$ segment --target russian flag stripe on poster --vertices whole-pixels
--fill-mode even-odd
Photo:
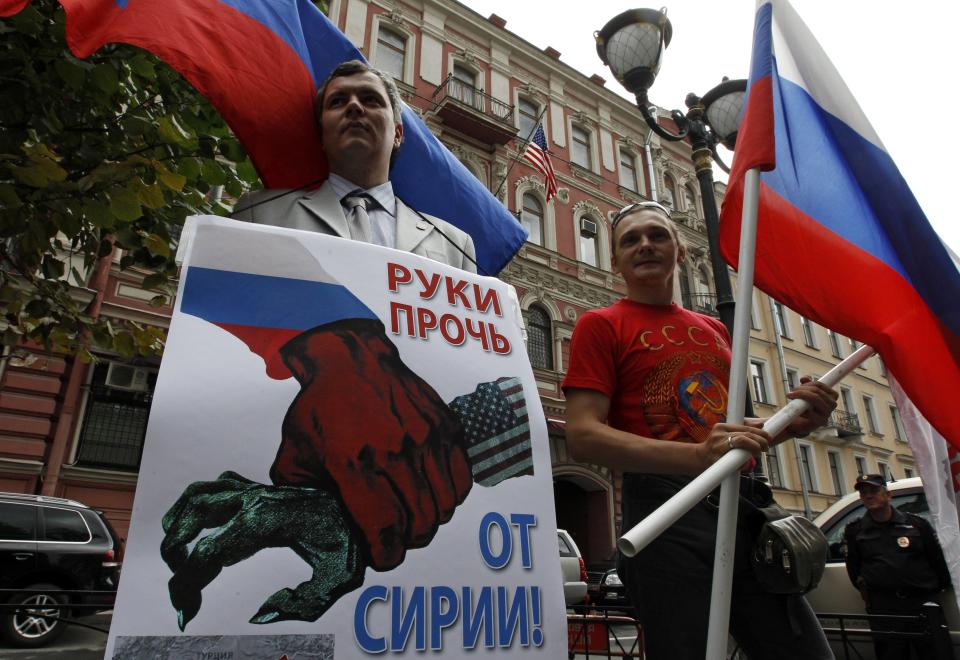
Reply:
[[[317,88],[340,62],[365,58],[310,0],[59,0],[67,13],[66,39],[75,56],[87,57],[107,43],[123,42],[148,50],[178,71],[218,110],[248,151],[265,185],[272,188],[298,188],[318,185],[327,177],[328,167],[314,118],[313,103]],[[526,231],[503,204],[439,142],[414,111],[403,106],[404,140],[390,177],[396,194],[413,209],[447,220],[472,236],[481,273],[497,274],[526,240]],[[29,4],[29,0],[0,0],[0,16],[14,14]]]
[[[233,229],[202,224],[197,227],[197,237],[214,232],[218,240],[197,240],[186,271],[180,311],[209,321],[234,335],[264,359],[268,376],[279,380],[293,375],[279,357],[279,349],[294,336],[319,325],[347,318],[377,318],[374,313],[345,287],[326,272],[305,246],[293,236],[264,234],[267,245],[251,242],[248,229]],[[264,271],[264,253],[270,253],[270,266]]]
[[[953,445],[960,447],[960,417],[955,412],[954,394],[960,389],[960,273],[925,217],[910,190],[844,83],[788,1],[772,0],[758,4],[748,97],[721,219],[721,249],[726,259],[736,266],[741,217],[744,173],[751,168],[764,170],[761,175],[755,282],[761,289],[811,320],[877,348],[891,373],[931,424]]]

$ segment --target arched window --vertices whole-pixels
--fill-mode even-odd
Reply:
[[[537,104],[525,97],[520,96],[518,100],[519,132],[519,136],[522,140],[526,140],[532,137],[532,134],[539,118],[540,110]]]
[[[672,210],[678,209],[677,208],[676,185],[670,176],[664,176],[665,205]]]
[[[691,213],[696,213],[697,209],[696,200],[696,195],[691,185],[686,185],[683,187],[685,199],[685,209]]]
[[[533,305],[529,309],[527,317],[528,353],[532,367],[544,369],[553,369],[553,357],[551,323],[549,316],[546,311],[537,305]]]
[[[521,223],[528,231],[529,235],[528,242],[534,243],[538,245],[543,245],[543,224],[544,216],[543,207],[535,195],[529,193],[523,194],[523,205],[521,213]]]
[[[378,32],[377,40],[376,61],[376,67],[398,80],[402,80],[403,78],[406,50],[406,37],[394,31],[381,27]]]
[[[580,258],[583,262],[595,267],[599,267],[599,257],[598,220],[587,216],[582,216],[579,222],[579,238]]]

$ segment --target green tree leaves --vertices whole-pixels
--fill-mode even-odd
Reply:
[[[0,21],[0,341],[9,346],[28,339],[51,349],[88,353],[87,343],[127,355],[159,353],[163,345],[163,330],[104,318],[92,319],[85,311],[91,295],[84,292],[98,258],[108,255],[113,243],[124,252],[119,266],[142,278],[145,288],[156,291],[152,306],[169,302],[177,275],[174,250],[186,215],[226,212],[221,195],[237,196],[260,183],[249,157],[215,110],[176,72],[146,52],[124,45],[108,45],[85,61],[72,56],[64,40],[64,12],[54,0],[34,0],[24,11]]]

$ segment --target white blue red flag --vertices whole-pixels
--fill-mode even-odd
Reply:
[[[314,119],[313,100],[318,87],[339,63],[364,57],[310,0],[60,0],[66,12],[66,39],[75,56],[87,57],[109,42],[123,42],[148,50],[182,74],[222,115],[249,153],[266,187],[293,188],[319,184],[329,172]],[[444,147],[410,108],[403,107],[404,141],[390,176],[396,194],[413,209],[445,219],[470,234],[475,244],[479,269],[486,274],[497,274],[526,240],[526,231],[496,198]],[[0,17],[13,15],[28,5],[30,0],[0,0]]]
[[[557,180],[547,148],[546,139],[542,123],[538,123],[535,131],[524,151],[523,158],[545,176],[546,201],[557,195]]]
[[[746,170],[761,169],[755,279],[757,286],[806,317],[876,348],[900,385],[928,421],[955,447],[960,447],[960,416],[956,415],[955,393],[960,391],[960,274],[886,150],[830,61],[790,4],[783,0],[758,2],[748,96],[721,218],[721,249],[726,259],[736,266]]]

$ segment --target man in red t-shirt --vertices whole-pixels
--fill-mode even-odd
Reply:
[[[603,465],[623,472],[623,525],[628,529],[644,518],[725,453],[738,447],[756,454],[791,435],[803,435],[824,424],[836,404],[836,391],[808,379],[787,397],[805,400],[812,406],[777,440],[761,430],[762,419],[739,425],[725,423],[730,357],[729,335],[717,320],[679,308],[672,302],[674,273],[685,254],[667,210],[650,202],[628,206],[614,218],[612,243],[613,267],[627,282],[627,298],[607,308],[586,313],[578,322],[572,340],[569,371],[562,385],[567,398],[567,431],[570,453],[575,460]],[[633,559],[622,558],[617,569],[639,614],[644,631],[646,656],[652,660],[700,660],[705,654],[717,513],[703,503],[695,507]],[[793,658],[805,660],[833,657],[816,619],[803,598],[766,594],[754,578],[747,558],[752,540],[747,529],[739,528],[734,571],[734,590],[731,605],[731,632],[752,660]]]

